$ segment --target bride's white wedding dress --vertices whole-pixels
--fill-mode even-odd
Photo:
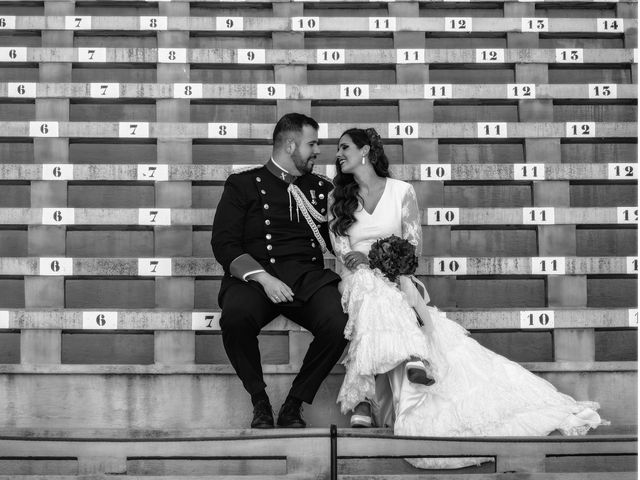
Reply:
[[[343,309],[350,315],[344,335],[351,340],[344,361],[346,373],[338,398],[343,414],[365,399],[372,400],[377,426],[392,425],[396,435],[421,436],[542,436],[557,430],[566,435],[579,435],[605,423],[595,411],[600,407],[596,402],[578,401],[560,392],[550,383],[511,361],[483,347],[469,336],[467,331],[436,308],[427,305],[429,300],[423,285],[413,278],[401,277],[399,286],[387,280],[379,271],[360,265],[355,272],[340,267]],[[361,207],[355,214],[356,220],[345,236],[331,236],[338,262],[352,249],[367,254],[374,241],[394,234],[410,241],[420,252],[421,236],[421,220],[414,189],[409,183],[389,178],[379,202],[371,215]],[[432,366],[436,383],[430,387],[409,382],[405,373],[405,361],[411,357],[425,358]],[[419,468],[459,468],[492,460],[488,458],[415,458],[406,460]],[[424,324],[418,326],[416,311]]]

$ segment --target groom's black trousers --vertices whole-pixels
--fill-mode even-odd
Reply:
[[[221,297],[222,311],[220,323],[225,350],[231,363],[249,394],[255,394],[265,389],[257,336],[263,328],[280,313],[312,333],[314,338],[304,358],[300,371],[294,380],[289,394],[310,404],[321,384],[340,357],[347,343],[343,333],[347,318],[340,305],[340,295],[334,283],[320,287],[310,298],[303,302],[273,304],[259,288],[239,281],[228,287]]]

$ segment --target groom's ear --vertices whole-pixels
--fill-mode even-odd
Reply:
[[[293,137],[289,137],[286,141],[286,147],[285,149],[286,153],[290,155],[294,153],[296,148],[296,143],[294,138]]]

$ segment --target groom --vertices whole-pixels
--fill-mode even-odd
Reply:
[[[343,334],[347,318],[342,310],[337,284],[341,278],[334,272],[324,268],[323,252],[329,243],[326,219],[328,195],[332,187],[331,180],[311,173],[318,153],[318,124],[311,117],[291,112],[280,119],[274,128],[272,157],[265,165],[229,176],[215,214],[211,243],[214,255],[225,271],[218,299],[222,309],[220,324],[225,349],[231,363],[251,398],[253,406],[252,428],[274,428],[272,407],[265,388],[257,337],[261,329],[280,314],[310,331],[314,337],[287,397],[278,414],[277,426],[299,428],[307,426],[301,415],[302,401],[311,404],[321,384],[341,355],[347,343]]]

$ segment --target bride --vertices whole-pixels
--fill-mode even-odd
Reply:
[[[341,276],[342,304],[349,317],[344,336],[351,341],[344,362],[346,373],[338,398],[343,414],[352,412],[351,426],[362,427],[393,425],[394,434],[410,436],[539,436],[558,430],[565,435],[580,435],[604,423],[596,412],[599,406],[596,402],[578,401],[557,391],[553,385],[511,361],[483,347],[469,336],[467,331],[436,308],[428,306],[429,298],[423,285],[414,277],[400,276],[396,282],[389,281],[380,271],[369,269],[368,253],[375,240],[395,235],[407,240],[421,252],[421,219],[414,188],[408,183],[390,178],[387,159],[379,135],[372,129],[354,129],[344,131],[339,141],[336,158],[337,172],[332,193],[329,219],[330,233]],[[458,468],[483,463],[491,458],[414,458],[407,461],[420,468]]]

